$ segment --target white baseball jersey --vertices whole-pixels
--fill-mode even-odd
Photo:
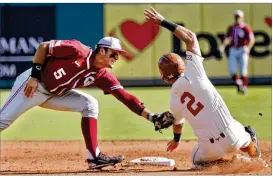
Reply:
[[[175,124],[179,124],[184,122],[186,118],[192,127],[196,136],[200,139],[207,140],[218,137],[221,132],[229,125],[233,119],[229,111],[222,98],[216,90],[208,78],[205,71],[203,66],[203,62],[204,58],[200,56],[189,51],[186,51],[186,70],[176,82],[172,85],[171,92],[170,106],[171,110],[174,115],[175,119]]]

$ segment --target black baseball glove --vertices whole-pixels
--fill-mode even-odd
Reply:
[[[155,131],[157,131],[161,132],[161,129],[165,129],[171,126],[174,122],[174,118],[172,114],[168,111],[164,112],[160,114],[156,114],[152,116],[152,120],[154,124],[155,128]]]

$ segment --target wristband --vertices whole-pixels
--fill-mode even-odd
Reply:
[[[180,141],[181,133],[179,134],[173,133],[174,135],[173,141],[174,139],[174,141],[179,142]]]
[[[165,19],[161,22],[161,24],[160,25],[165,28],[171,31],[172,32],[174,32],[176,28],[178,25],[172,22]]]
[[[147,119],[148,120],[152,122],[153,122],[152,116],[155,114],[152,113],[148,113],[146,117]]]
[[[31,76],[31,77],[35,78],[39,80],[41,77],[42,64],[37,63],[33,63],[32,67]]]

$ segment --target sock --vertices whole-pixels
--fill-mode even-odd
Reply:
[[[248,77],[246,76],[242,76],[241,78],[243,82],[244,87],[245,86],[248,86]]]
[[[100,152],[99,147],[98,149],[97,131],[97,119],[93,118],[83,117],[81,121],[82,134],[83,134],[87,150],[88,150],[88,159],[92,159],[91,160],[96,158]]]

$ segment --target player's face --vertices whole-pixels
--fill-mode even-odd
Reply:
[[[243,17],[236,15],[235,18],[235,22],[236,24],[240,24],[243,23],[244,19]]]
[[[105,52],[103,56],[104,66],[107,68],[114,68],[114,65],[116,61],[117,61],[119,57],[119,53],[117,51],[110,49],[109,49],[106,51]]]

